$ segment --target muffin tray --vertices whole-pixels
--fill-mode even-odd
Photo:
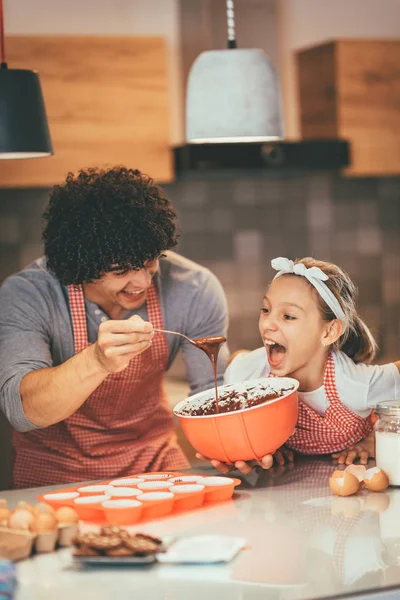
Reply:
[[[213,503],[231,500],[236,486],[240,485],[240,479],[221,476],[205,477],[201,475],[165,471],[150,473],[142,473],[116,479],[103,481],[94,485],[67,488],[38,496],[38,500],[49,504],[55,508],[66,505],[74,507],[81,521],[96,523],[108,523],[122,526],[127,526],[202,508]]]

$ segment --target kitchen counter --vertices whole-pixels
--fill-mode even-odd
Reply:
[[[242,600],[258,599],[291,600],[338,597],[383,598],[400,598],[400,489],[391,488],[383,493],[360,492],[357,496],[346,498],[332,497],[327,480],[333,469],[331,461],[322,459],[299,459],[294,465],[241,477],[242,485],[236,489],[235,500],[133,528],[157,535],[225,534],[245,537],[248,541],[248,549],[241,551],[231,563],[214,565],[156,565],[128,567],[84,568],[71,563],[71,549],[64,549],[48,555],[39,555],[18,564],[19,589],[15,600],[78,600],[104,600],[125,598],[183,600],[217,599]],[[39,488],[0,493],[13,506],[21,499],[35,503],[37,495],[54,488]],[[214,473],[209,466],[194,471],[203,474]]]

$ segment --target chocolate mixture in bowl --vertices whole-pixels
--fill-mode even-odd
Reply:
[[[232,412],[256,406],[261,404],[281,397],[294,390],[294,386],[279,390],[279,391],[272,389],[269,385],[252,387],[240,393],[233,389],[226,392],[218,398],[218,406],[214,397],[206,398],[200,405],[191,405],[188,403],[182,407],[179,414],[189,416],[204,416]]]

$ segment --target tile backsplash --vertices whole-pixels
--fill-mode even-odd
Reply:
[[[235,177],[214,176],[209,178],[182,180],[165,186],[176,208],[182,232],[178,250],[189,258],[207,266],[219,277],[227,295],[230,312],[229,338],[231,350],[257,347],[259,343],[257,320],[261,299],[272,274],[270,259],[280,255],[294,258],[309,255],[339,263],[350,275],[360,289],[359,310],[375,335],[380,347],[379,361],[396,359],[400,353],[400,177],[350,179],[331,173],[314,173],[267,175],[247,172]],[[0,189],[0,281],[41,254],[41,214],[48,197],[48,189]]]
[[[349,273],[359,288],[359,311],[371,328],[380,346],[379,361],[396,359],[400,353],[400,178],[374,178],[348,179],[332,173],[308,173],[271,177],[249,175],[240,178],[177,182],[168,186],[168,191],[176,206],[182,229],[180,251],[190,258],[208,266],[220,279],[227,294],[230,311],[230,326],[229,337],[231,349],[252,348],[259,346],[259,335],[256,327],[260,302],[268,282],[273,274],[270,264],[272,258],[280,255],[295,258],[309,255],[337,263]]]

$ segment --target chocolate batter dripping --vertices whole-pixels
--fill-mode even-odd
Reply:
[[[206,353],[210,360],[212,365],[214,376],[214,380],[216,399],[216,412],[219,413],[218,406],[218,397],[217,374],[217,360],[220,349],[223,343],[227,341],[225,337],[221,336],[210,336],[212,337],[196,338],[192,340],[192,344]]]

